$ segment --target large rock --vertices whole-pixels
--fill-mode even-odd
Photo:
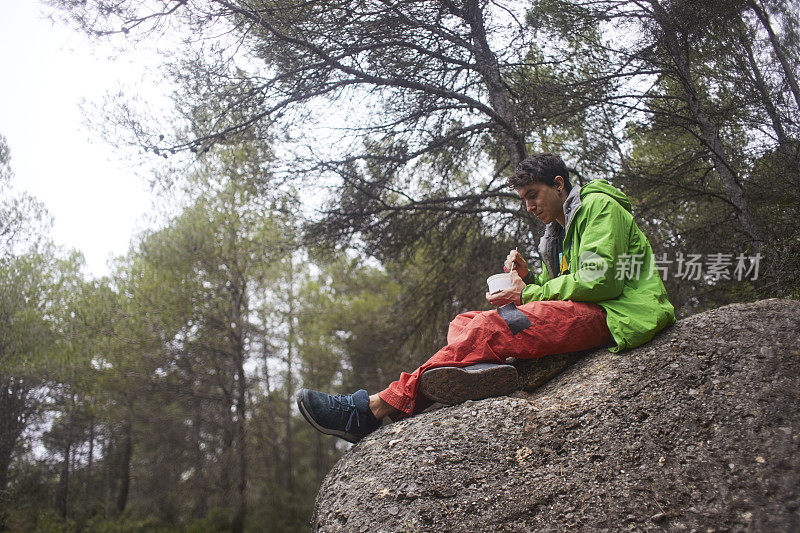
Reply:
[[[604,350],[592,351],[538,390],[441,409],[382,427],[346,453],[324,480],[317,498],[312,528],[319,531],[559,531],[574,530],[799,531],[800,519],[800,302],[770,299],[751,304],[735,304],[686,318],[643,347],[618,355]]]

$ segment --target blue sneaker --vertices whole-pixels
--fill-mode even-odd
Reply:
[[[308,422],[316,429],[325,434],[337,436],[350,442],[355,443],[379,427],[380,423],[369,409],[369,396],[366,390],[361,389],[351,395],[333,395],[302,388],[297,392],[297,403],[300,411]]]

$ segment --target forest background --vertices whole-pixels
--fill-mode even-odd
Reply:
[[[11,154],[0,136],[0,530],[25,531],[275,531],[306,530],[319,483],[345,447],[321,435],[299,419],[292,397],[299,386],[338,391],[380,390],[402,370],[415,367],[443,344],[448,321],[459,311],[485,308],[485,280],[514,246],[533,261],[542,231],[503,182],[518,162],[533,150],[561,153],[578,184],[602,177],[631,196],[636,220],[652,242],[669,294],[680,316],[735,301],[800,296],[800,143],[798,2],[770,0],[413,1],[171,0],[50,0],[57,15],[91,35],[128,51],[143,40],[168,39],[173,43],[163,74],[175,87],[173,115],[159,116],[134,94],[117,94],[93,118],[112,144],[139,149],[168,222],[139,236],[109,275],[95,280],[83,274],[81,255],[56,248],[47,238],[48,214],[36,198],[11,192]]]

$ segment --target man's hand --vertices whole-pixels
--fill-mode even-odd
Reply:
[[[511,270],[511,286],[507,289],[493,293],[486,293],[486,299],[494,306],[499,307],[510,303],[521,304],[521,295],[525,287],[525,283],[519,275],[516,270]]]
[[[504,264],[504,271],[507,272],[516,271],[523,280],[528,274],[527,261],[521,256],[517,250],[511,250],[508,255]]]

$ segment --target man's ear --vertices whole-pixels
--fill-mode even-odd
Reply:
[[[560,192],[564,187],[564,178],[560,175],[558,175],[554,177],[554,182],[556,189]]]

